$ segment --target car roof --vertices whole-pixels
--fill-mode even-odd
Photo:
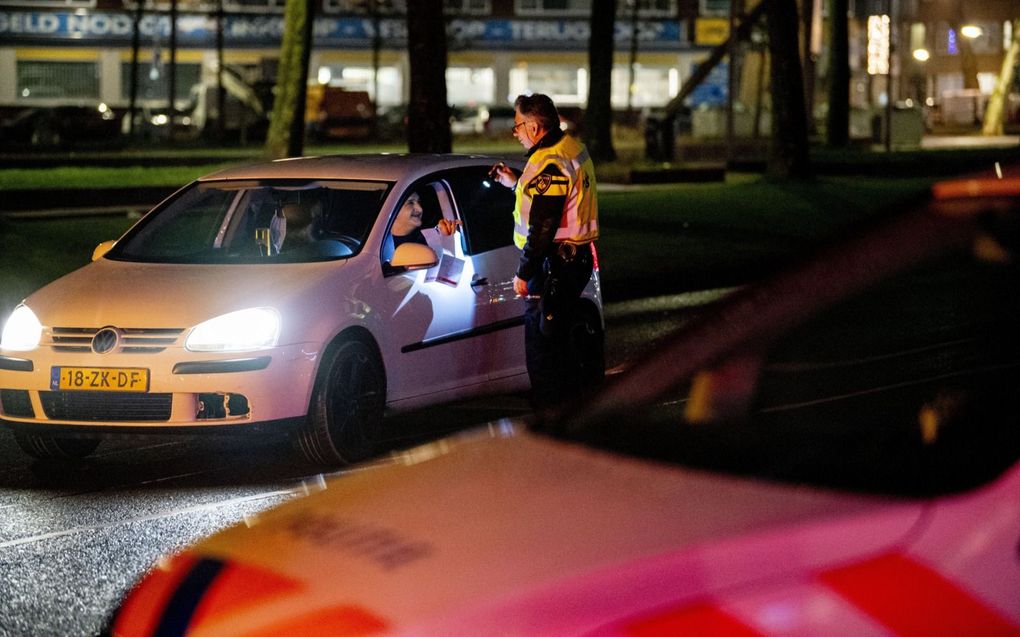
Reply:
[[[204,182],[241,179],[365,179],[389,181],[412,179],[438,169],[490,164],[497,162],[498,158],[478,155],[433,154],[358,154],[292,158],[229,168],[201,177],[199,181]]]

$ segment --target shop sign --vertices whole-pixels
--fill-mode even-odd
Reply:
[[[695,45],[700,46],[716,46],[725,42],[729,37],[730,24],[728,19],[724,18],[697,18],[695,22]]]
[[[83,13],[0,11],[0,39],[10,44],[55,43],[94,45],[130,45],[134,17],[129,13],[93,12]],[[494,20],[452,20],[449,26],[451,47],[485,49],[588,48],[589,24],[584,20]],[[279,46],[284,28],[284,17],[273,15],[227,15],[224,24],[224,40],[227,47]],[[314,29],[316,46],[370,47],[376,35],[374,22],[370,19],[318,17],[315,21]],[[642,50],[674,50],[688,48],[685,21],[640,21],[637,25],[637,39]],[[216,21],[211,15],[183,14],[177,20],[178,45],[185,47],[211,46],[215,39]],[[388,48],[406,46],[407,35],[405,21],[396,19],[378,20],[379,37]],[[168,39],[170,32],[169,16],[162,14],[145,14],[138,29],[145,40]],[[632,30],[630,22],[617,22],[615,37],[618,46],[630,46]]]

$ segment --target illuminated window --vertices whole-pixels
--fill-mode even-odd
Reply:
[[[493,69],[486,68],[450,67],[446,69],[447,92],[448,103],[452,105],[489,104],[495,102],[495,75]]]
[[[512,69],[510,73],[510,95],[533,93],[543,93],[549,95],[557,105],[580,105],[586,103],[587,93],[587,68],[573,69],[561,66],[534,64]]]
[[[86,8],[94,8],[96,5],[96,0],[0,0],[0,6],[13,6],[29,8],[46,7]]]
[[[869,75],[889,75],[889,67],[890,20],[888,15],[871,15],[868,19],[867,70]]]
[[[592,0],[515,0],[515,12],[520,15],[532,15],[536,14],[549,15],[590,15],[592,8]]]
[[[730,0],[699,0],[699,15],[706,16],[729,16],[731,3]]]
[[[642,18],[657,17],[675,17],[677,14],[677,4],[676,0],[620,0],[617,4],[617,16],[625,18],[631,16],[633,11],[635,1],[637,2],[638,8],[638,16]]]
[[[491,14],[491,4],[490,0],[445,0],[444,4],[446,12],[451,15],[486,15]]]
[[[670,71],[673,69],[638,65],[635,69],[634,84],[632,89],[631,106],[635,108],[664,106],[672,96]],[[612,92],[611,101],[614,108],[622,109],[627,107],[627,97],[628,85],[631,76],[629,66],[618,65],[613,67],[612,76]]]
[[[226,12],[259,13],[283,13],[285,0],[223,0],[223,7]],[[217,0],[178,0],[177,9],[179,13],[212,13],[218,10]],[[143,9],[147,11],[158,11],[165,12],[170,10],[171,4],[170,0],[144,0]],[[138,5],[135,0],[123,0],[124,7],[134,12]]]
[[[378,14],[388,16],[406,14],[406,0],[323,0],[323,12],[328,13],[342,13],[366,15],[374,11]]]
[[[38,61],[19,60],[16,65],[17,85],[17,96],[19,100],[75,98],[79,99],[99,99],[99,65],[96,61],[76,62]]]

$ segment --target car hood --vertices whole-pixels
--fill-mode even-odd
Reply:
[[[518,634],[535,634],[527,614],[535,612],[569,616],[599,625],[625,597],[649,593],[640,573],[666,560],[684,574],[663,587],[673,598],[695,597],[767,577],[794,574],[869,553],[901,540],[918,520],[922,505],[733,478],[630,459],[520,431],[505,436],[500,426],[408,451],[387,465],[329,480],[322,491],[279,507],[209,538],[153,571],[126,601],[117,624],[149,626],[161,615],[175,585],[199,566],[218,569],[222,579],[204,592],[194,634],[239,635],[254,625],[281,627],[265,634],[301,634],[303,623],[331,612],[381,629],[410,634],[461,634],[473,619],[524,621]],[[804,530],[820,525],[847,525],[864,513],[873,523],[866,530],[846,528],[826,545],[805,540]],[[628,572],[636,585],[609,586],[613,594],[575,594],[604,580],[626,582]],[[742,537],[739,551],[727,545]],[[243,585],[244,596],[230,588]]]
[[[251,307],[270,306],[283,310],[313,293],[343,262],[262,265],[258,264],[221,265],[191,264],[148,264],[100,259],[53,282],[31,295],[26,302],[44,324],[50,326],[98,327],[109,325],[143,328],[185,328],[221,314]]]

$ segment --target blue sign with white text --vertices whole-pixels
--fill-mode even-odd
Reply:
[[[132,13],[96,12],[87,13],[0,11],[0,40],[5,44],[67,44],[91,46],[110,45],[130,45],[133,31]],[[450,50],[473,49],[526,49],[538,47],[549,48],[584,49],[588,45],[589,25],[585,20],[464,20],[452,20],[449,25]],[[279,15],[227,15],[223,27],[225,45],[229,47],[278,46],[282,38],[284,19]],[[314,21],[315,46],[370,48],[375,35],[375,24],[372,19],[319,17]],[[637,24],[637,37],[641,50],[678,50],[690,48],[685,21],[642,21]],[[198,48],[212,46],[215,39],[216,21],[211,15],[183,14],[177,18],[178,46]],[[139,24],[139,31],[146,46],[155,41],[165,43],[170,34],[169,16],[162,14],[145,14]],[[379,37],[387,48],[406,47],[406,23],[398,18],[378,21]],[[631,24],[622,22],[617,24],[616,39],[621,47],[631,42]]]

